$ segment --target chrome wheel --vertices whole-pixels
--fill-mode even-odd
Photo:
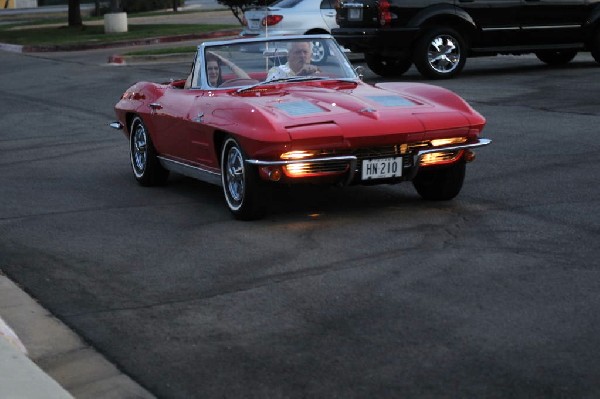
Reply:
[[[434,37],[429,46],[428,53],[428,61],[432,69],[440,73],[449,73],[453,71],[458,67],[461,57],[461,51],[460,46],[454,37],[447,35],[440,35],[435,37]]]
[[[228,200],[230,202],[230,206],[235,209],[239,209],[243,201],[244,197],[245,182],[244,177],[244,167],[242,154],[237,146],[230,147],[226,156],[224,168],[224,175],[223,177],[227,186]]]
[[[136,125],[135,129],[132,133],[131,146],[131,158],[133,170],[136,177],[142,177],[146,169],[147,163],[147,134],[144,125],[140,123]]]
[[[321,41],[312,41],[312,51],[311,62],[317,64],[319,64],[325,62],[327,58],[327,51],[325,47]]]
[[[440,27],[427,32],[416,42],[413,59],[415,65],[421,74],[429,78],[437,79],[441,79],[453,77],[461,71],[466,61],[467,49],[465,41],[459,33],[453,29],[448,27]]]
[[[259,218],[265,215],[267,199],[256,170],[250,165],[246,165],[246,156],[238,142],[232,137],[226,138],[221,151],[221,170],[222,184],[225,198],[228,208],[233,214],[235,218],[242,220],[250,220]]]
[[[143,186],[163,185],[168,179],[169,171],[163,168],[158,158],[156,149],[154,148],[151,137],[141,118],[142,117],[136,116],[131,123],[130,132],[130,160],[133,172],[136,179]]]

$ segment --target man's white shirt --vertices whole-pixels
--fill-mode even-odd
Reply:
[[[291,77],[296,76],[296,73],[290,68],[289,63],[285,63],[287,64],[272,67],[269,71],[267,77],[267,81],[271,80]]]

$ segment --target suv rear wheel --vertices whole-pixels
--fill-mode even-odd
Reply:
[[[382,56],[378,54],[369,53],[365,53],[365,60],[368,67],[375,73],[383,77],[390,77],[399,76],[405,73],[412,66],[412,60],[402,58],[396,59],[389,57]]]
[[[600,27],[597,27],[590,41],[589,46],[588,46],[590,50],[593,57],[597,63],[600,63]]]
[[[434,79],[441,79],[450,78],[460,73],[465,64],[467,51],[465,41],[457,31],[448,27],[441,27],[428,30],[416,43],[414,53],[414,63],[420,73],[426,77]]]
[[[563,65],[569,63],[576,55],[578,51],[572,50],[548,50],[546,51],[540,51],[535,53],[538,59],[547,64],[553,66]]]

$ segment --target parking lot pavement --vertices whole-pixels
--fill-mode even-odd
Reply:
[[[116,367],[83,341],[72,331],[5,276],[0,276],[0,398],[49,399],[86,398],[153,398],[155,397],[127,376],[121,373]]]

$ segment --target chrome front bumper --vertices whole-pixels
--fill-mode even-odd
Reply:
[[[338,173],[342,174],[349,170],[349,175],[345,183],[350,183],[354,178],[355,174],[358,172],[357,167],[359,160],[357,156],[351,155],[342,155],[340,156],[332,156],[316,158],[293,160],[268,161],[252,159],[246,160],[246,163],[260,167],[279,167],[296,164],[324,164],[345,162],[347,166]],[[456,151],[473,149],[491,144],[491,139],[481,138],[477,140],[477,142],[444,147],[430,148],[419,150],[413,154],[412,165],[408,179],[414,177],[418,171],[421,158],[427,154],[434,153],[452,152]],[[410,154],[403,156],[410,156]]]

